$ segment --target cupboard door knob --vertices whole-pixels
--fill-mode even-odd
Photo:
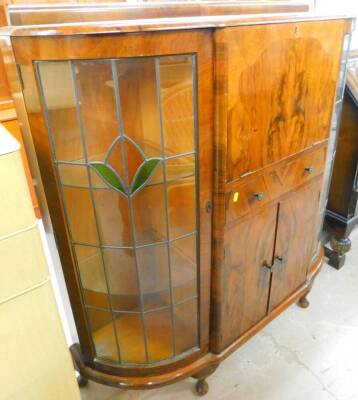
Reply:
[[[309,166],[305,168],[305,172],[310,175],[311,174],[314,172],[314,168],[313,166]]]
[[[258,201],[262,201],[263,200],[265,196],[263,192],[257,192],[259,193],[255,193],[254,195]]]
[[[284,260],[282,256],[276,256],[275,259],[276,260],[282,263]]]

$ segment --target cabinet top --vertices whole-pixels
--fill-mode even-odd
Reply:
[[[33,25],[105,21],[163,18],[226,15],[261,14],[291,12],[304,12],[310,10],[307,1],[287,0],[247,0],[225,1],[187,1],[183,0],[179,2],[167,1],[161,2],[105,4],[101,3],[93,4],[59,4],[25,5],[9,5],[8,10],[10,25],[14,26],[25,25]]]
[[[161,31],[191,29],[218,28],[235,26],[310,21],[318,20],[352,18],[347,15],[320,15],[308,12],[309,8],[307,2],[297,1],[271,1],[251,0],[249,1],[236,1],[220,2],[214,1],[192,2],[160,2],[133,4],[124,3],[110,4],[43,5],[31,5],[9,6],[9,15],[12,26],[0,29],[0,34],[14,36],[46,36],[92,34],[125,33]]]

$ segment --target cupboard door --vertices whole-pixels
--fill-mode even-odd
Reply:
[[[246,331],[256,324],[266,315],[270,282],[270,270],[264,266],[272,263],[277,212],[277,205],[265,206],[257,213],[236,223],[232,228],[227,230],[225,234],[225,271],[223,293],[223,303],[221,311],[222,337],[221,349],[225,348]]]
[[[227,91],[227,104],[226,109],[221,110],[223,125],[222,130],[227,130],[227,181],[234,180],[306,148],[328,137],[340,60],[341,44],[345,28],[345,21],[317,21],[313,22],[250,26],[223,29],[216,33],[216,46],[220,58],[220,66],[227,66],[227,81],[222,85]]]
[[[24,75],[25,98],[47,198],[79,331],[82,350],[88,358],[102,364],[136,368],[140,366],[162,368],[159,364],[176,362],[186,356],[194,358],[208,350],[211,238],[211,216],[204,207],[211,198],[211,124],[212,94],[211,43],[209,32],[184,32],[172,34],[114,36],[63,38],[29,38],[16,41],[15,50]]]
[[[321,178],[318,178],[290,195],[279,204],[279,213],[276,242],[274,264],[271,287],[270,300],[270,311],[302,285],[305,281],[308,268],[311,262],[314,249],[315,236],[317,223],[321,183]]]

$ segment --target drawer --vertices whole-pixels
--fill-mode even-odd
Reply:
[[[272,200],[267,185],[266,181],[263,175],[256,178],[245,179],[245,183],[231,184],[232,190],[227,193],[226,200],[226,222],[229,223],[238,218],[242,217],[251,212],[254,212],[267,203]]]
[[[275,168],[271,168],[267,173],[264,173],[264,177],[266,184],[270,191],[271,197],[274,198],[281,196],[289,191],[323,173],[325,167],[326,147],[321,147],[321,148],[303,155],[293,160],[285,162]]]
[[[228,185],[226,197],[226,222],[229,223],[248,214],[257,210],[264,205],[271,201],[276,199],[319,175],[323,172],[325,165],[326,147],[321,147],[314,150],[266,169],[251,177],[248,177]]]

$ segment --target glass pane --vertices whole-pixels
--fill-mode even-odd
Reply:
[[[80,104],[80,110],[86,144],[88,159],[91,160],[103,161],[106,153],[114,140],[118,135],[118,127],[112,73],[111,61],[105,60],[85,60],[75,62],[76,79]],[[117,164],[111,165],[114,167],[122,168],[121,159],[119,159]]]
[[[159,242],[166,240],[166,224],[165,201],[164,190],[163,185],[159,184],[158,185],[148,186],[145,187],[133,197],[132,201],[136,234],[136,244],[141,245]]]
[[[178,179],[182,178],[186,178],[194,176],[195,172],[195,155],[189,155],[185,157],[180,157],[166,160],[166,176],[168,182]]]
[[[195,98],[193,77],[194,55],[131,58],[114,60],[84,60],[39,63],[39,75],[44,87],[44,101],[47,108],[52,137],[57,155],[56,163],[63,192],[63,199],[86,304],[98,357],[126,364],[154,363],[173,357],[173,334],[177,341],[177,355],[197,344],[197,316],[196,299],[197,295],[196,210]],[[173,319],[178,322],[174,333]]]
[[[124,246],[131,246],[130,218],[129,215],[128,202],[126,198],[114,190],[106,189],[103,190],[99,189],[93,191],[97,217],[101,239],[103,245]]]
[[[160,123],[159,109],[158,105],[155,63],[155,58],[135,58],[133,59],[122,59],[117,62],[119,89],[124,133],[137,143],[148,157],[157,156],[161,156]]]
[[[87,310],[96,352],[98,358],[106,359],[112,361],[118,362],[118,354],[111,313],[105,311],[88,308]]]
[[[343,99],[344,89],[345,85],[346,69],[347,60],[349,52],[350,45],[351,39],[351,35],[347,33],[344,37],[342,49],[342,57],[340,70],[339,74],[338,87],[337,86],[336,100],[338,101]]]
[[[56,61],[54,62],[41,62],[37,64],[47,110],[48,112],[48,117],[52,135],[52,140],[54,144],[57,160],[64,161],[83,161],[84,157],[83,152],[79,127],[77,117],[71,66],[70,62],[66,61]],[[59,77],[61,77],[61,85],[58,84]]]
[[[127,363],[144,363],[146,360],[144,338],[141,319],[140,314],[121,314],[116,314],[116,322],[117,334],[120,348],[121,352],[121,358],[122,362]]]
[[[167,359],[173,356],[172,331],[171,315],[169,309],[165,309],[157,312],[152,312],[145,314],[145,324],[147,332],[148,344],[148,351],[149,361],[153,362],[162,360]]]
[[[196,236],[191,236],[184,239],[178,240],[171,243],[172,276],[173,288],[173,294],[174,302],[177,303],[190,298],[197,296],[197,274],[196,251]]]
[[[165,153],[167,156],[189,152],[194,150],[194,114],[193,91],[192,56],[176,56],[174,57],[160,57],[160,91],[163,122]]]
[[[196,229],[195,184],[195,177],[190,177],[188,178],[174,181],[168,184],[168,202],[170,226],[170,239],[174,239],[186,234],[194,232]]]
[[[175,306],[175,326],[176,330],[175,334],[176,340],[176,353],[179,354],[194,347],[198,346],[198,333],[197,324],[198,320],[197,309],[197,301],[195,298],[194,300],[183,303],[179,305]]]
[[[107,289],[104,275],[102,258],[101,253],[99,248],[87,246],[82,246],[76,245],[75,248],[76,257],[80,273],[81,282],[84,289],[84,298],[86,304],[101,308],[109,308],[108,302]]]
[[[145,310],[152,309],[164,306],[169,305],[170,301],[169,290],[169,270],[167,244],[162,245],[150,246],[137,249],[137,256],[141,287],[141,291],[143,296],[144,308]]]
[[[89,187],[88,180],[88,175],[86,166],[82,165],[70,164],[59,164],[58,169],[61,182],[64,185],[75,186],[87,188]]]
[[[63,187],[64,200],[71,231],[72,240],[76,242],[87,243],[97,245],[98,241],[95,218],[93,211],[93,208],[90,193],[87,189]]]
[[[140,311],[139,299],[137,281],[136,267],[134,257],[133,250],[129,249],[103,249],[104,256],[111,295],[112,306],[114,310],[123,311],[125,310],[130,311]]]

